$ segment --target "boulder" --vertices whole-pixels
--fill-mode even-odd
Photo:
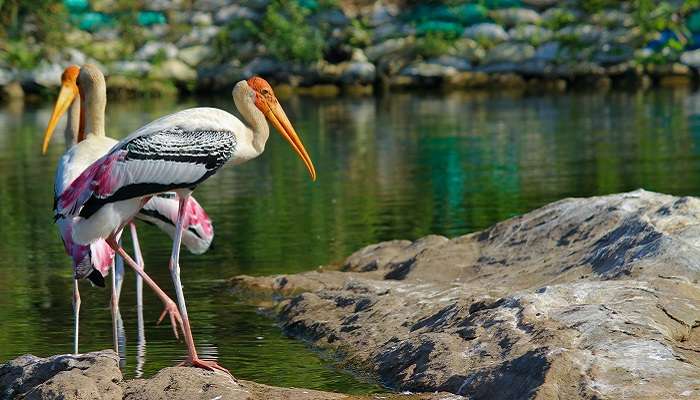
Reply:
[[[524,61],[533,57],[535,53],[534,47],[528,44],[511,42],[505,42],[494,47],[488,51],[483,62],[485,64],[508,63],[519,63]]]
[[[190,24],[200,26],[209,26],[213,24],[213,18],[211,13],[205,12],[195,12],[191,15],[190,19]]]
[[[195,45],[207,44],[218,34],[221,28],[217,26],[194,26],[190,31],[190,32],[183,36],[179,39],[177,45],[180,47],[185,47]]]
[[[494,10],[489,13],[492,18],[499,23],[507,27],[511,27],[528,24],[539,24],[542,18],[537,11],[530,9],[513,7],[515,8],[506,8]]]
[[[534,45],[546,42],[552,39],[554,33],[550,30],[546,28],[535,25],[522,25],[510,29],[508,32],[509,37],[513,40],[524,42]]]
[[[306,339],[316,347],[332,351],[351,365],[373,374],[397,389],[424,392],[442,390],[476,399],[570,398],[574,399],[700,398],[700,335],[697,311],[700,307],[699,267],[700,249],[700,200],[690,197],[678,197],[639,190],[633,192],[588,198],[565,199],[497,224],[488,229],[452,239],[433,235],[416,241],[391,241],[369,246],[350,256],[340,269],[329,267],[301,274],[266,277],[235,277],[233,286],[287,296],[274,308],[286,333]]]
[[[465,58],[471,63],[477,64],[482,61],[486,54],[485,49],[475,41],[471,39],[465,38],[461,38],[456,40],[453,44],[452,48],[450,49],[449,54],[455,56]]]
[[[462,36],[476,41],[479,43],[498,43],[509,40],[509,35],[501,26],[493,23],[479,23],[465,29]]]
[[[39,65],[28,73],[25,80],[29,82],[43,87],[52,88],[60,86],[61,82],[60,79],[64,69],[62,65],[58,63],[50,63],[42,60]]]
[[[232,4],[221,8],[216,13],[214,19],[217,25],[224,25],[236,20],[249,20],[256,21],[260,19],[261,15],[257,12],[247,7],[236,4]]]
[[[183,61],[187,64],[192,67],[196,67],[203,61],[209,57],[212,56],[213,52],[211,48],[203,45],[197,45],[181,49],[180,49],[178,54],[178,58]]]
[[[375,61],[386,56],[389,56],[393,54],[407,51],[411,49],[414,42],[414,38],[397,38],[395,39],[389,39],[365,49],[365,53],[370,61]]]
[[[162,42],[150,41],[145,44],[136,52],[135,57],[136,60],[149,61],[153,59],[157,56],[162,57],[166,59],[173,59],[177,57],[178,52],[178,48],[174,44]]]
[[[681,54],[680,59],[681,63],[696,68],[700,68],[700,49],[695,50],[686,51]]]
[[[185,82],[192,82],[196,80],[197,74],[195,70],[180,60],[172,59],[163,62],[154,66],[153,67],[150,73],[150,78],[158,80]]]
[[[346,84],[369,84],[374,82],[376,78],[376,69],[373,63],[358,61],[348,62],[343,69],[340,76],[340,81]]]
[[[152,67],[152,64],[146,61],[117,61],[119,62],[112,63],[109,69],[110,73],[115,75],[134,76],[146,76],[150,71]]]

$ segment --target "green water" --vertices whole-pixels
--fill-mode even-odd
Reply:
[[[273,321],[226,292],[224,280],[237,274],[259,275],[305,271],[341,259],[363,245],[394,238],[413,239],[431,233],[453,236],[471,232],[563,197],[602,194],[639,188],[686,195],[700,194],[700,95],[688,91],[644,93],[577,94],[529,96],[451,94],[438,96],[400,94],[378,98],[284,99],[283,103],[315,163],[320,178],[312,184],[302,163],[280,136],[272,136],[263,155],[250,163],[222,170],[194,193],[213,219],[216,232],[214,247],[205,256],[182,255],[182,275],[197,346],[204,356],[216,357],[238,377],[269,384],[362,393],[379,390],[371,381],[337,368],[334,360],[310,350],[304,343],[285,337]],[[59,133],[47,157],[40,157],[40,143],[52,105],[0,104],[0,362],[27,352],[43,356],[72,350],[71,268],[52,222],[52,185],[55,165],[64,147]],[[159,116],[197,104],[232,109],[230,99],[199,99],[179,103],[165,100],[129,100],[108,104],[108,134],[117,138]],[[185,344],[175,341],[168,326],[153,325],[162,309],[157,299],[146,290],[146,343],[142,369],[145,376],[185,358]],[[109,348],[112,343],[107,290],[82,285],[81,352]],[[172,294],[167,264],[171,242],[153,227],[140,227],[147,271]],[[127,272],[121,307],[126,336],[125,375],[137,376],[137,342],[133,273]]]

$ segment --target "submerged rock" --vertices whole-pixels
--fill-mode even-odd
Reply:
[[[581,199],[564,199],[481,231],[452,239],[432,235],[416,241],[391,241],[369,246],[350,256],[340,269],[327,268],[307,273],[264,278],[240,277],[233,280],[237,287],[275,292],[292,296],[277,307],[280,322],[289,334],[307,339],[317,347],[334,350],[350,364],[368,370],[398,389],[417,391],[444,390],[473,399],[570,398],[602,399],[675,398],[700,398],[700,313],[699,277],[700,241],[700,199],[678,197],[642,191]]]

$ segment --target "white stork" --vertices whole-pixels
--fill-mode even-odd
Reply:
[[[57,217],[76,217],[72,238],[79,243],[88,243],[102,238],[129,263],[136,266],[134,262],[119,246],[116,236],[141,208],[146,200],[158,193],[173,191],[179,195],[179,210],[170,261],[171,276],[175,287],[188,353],[184,364],[211,370],[228,371],[213,361],[200,359],[197,354],[190,327],[179,271],[179,253],[183,229],[187,221],[186,211],[192,190],[228,163],[236,165],[254,158],[261,154],[269,136],[268,120],[290,144],[305,164],[313,181],[316,177],[314,166],[302,143],[276,98],[270,85],[262,78],[254,77],[237,83],[232,92],[234,103],[250,127],[246,126],[232,114],[216,108],[196,108],[184,110],[158,119],[137,130],[113,147],[111,151],[87,168],[58,198]]]
[[[102,73],[95,67],[88,64],[83,67],[85,77],[78,82],[81,72],[80,67],[73,65],[66,68],[63,74],[61,91],[45,134],[41,153],[46,153],[50,139],[61,116],[68,110],[69,114],[64,134],[67,151],[59,162],[55,183],[55,198],[88,166],[112,148],[118,142],[104,135],[104,109],[106,101],[106,90]],[[61,218],[57,221],[66,252],[73,258],[74,276],[73,296],[74,314],[74,353],[78,353],[80,295],[78,287],[78,279],[87,278],[97,285],[104,286],[104,277],[113,263],[114,251],[102,238],[87,244],[77,244],[72,240],[73,218]],[[155,225],[174,238],[176,215],[179,203],[174,193],[162,193],[150,200],[136,217],[144,221]],[[193,199],[188,210],[191,217],[183,238],[186,247],[194,254],[202,254],[208,249],[212,241],[214,232],[211,222],[202,207]],[[143,263],[135,227],[131,223],[131,235],[139,265],[143,270]],[[117,282],[113,278],[112,293],[112,305],[113,319],[118,309]],[[93,100],[89,107],[81,108],[78,93]],[[142,309],[140,278],[137,282],[137,309]],[[84,124],[89,121],[94,128],[91,134],[84,135]],[[177,337],[176,324],[172,326]]]

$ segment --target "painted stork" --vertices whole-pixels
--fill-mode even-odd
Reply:
[[[68,110],[69,115],[64,133],[67,150],[61,159],[57,171],[55,185],[55,198],[88,165],[106,153],[117,141],[104,136],[104,106],[106,102],[106,93],[103,74],[93,65],[84,65],[83,70],[88,72],[87,78],[81,80],[80,89],[78,82],[81,71],[80,67],[74,65],[66,68],[63,74],[61,91],[45,134],[41,153],[46,153],[50,139],[61,116]],[[104,277],[113,263],[114,251],[104,240],[99,239],[87,244],[77,244],[72,239],[73,218],[62,218],[57,221],[66,252],[72,257],[74,270],[73,302],[74,308],[74,352],[78,353],[80,295],[78,287],[78,279],[87,278],[97,285],[104,286]],[[154,225],[174,237],[176,215],[179,203],[174,193],[163,193],[151,199],[135,217]],[[214,232],[211,222],[204,210],[195,200],[191,202],[188,211],[190,218],[183,240],[187,249],[194,254],[202,254],[208,249],[212,241]],[[122,284],[115,279],[116,272],[112,280],[112,304],[113,322],[118,309],[118,288]],[[143,263],[134,223],[130,224],[133,245],[139,265],[143,270]],[[93,122],[96,134],[84,135],[80,116]],[[96,97],[89,109],[81,109],[78,94]],[[137,310],[142,310],[141,277],[137,274]],[[172,326],[177,337],[176,324]]]
[[[238,82],[234,87],[232,93],[234,103],[250,127],[228,112],[214,108],[196,108],[184,110],[158,119],[137,130],[114,146],[111,151],[88,167],[59,197],[57,207],[57,218],[76,218],[72,238],[78,243],[88,243],[102,238],[129,263],[137,266],[119,245],[116,237],[123,227],[139,211],[146,200],[156,194],[174,190],[179,196],[179,209],[169,266],[177,297],[188,354],[183,364],[211,370],[229,372],[214,361],[199,359],[192,335],[180,278],[179,254],[183,228],[187,221],[186,211],[192,191],[226,164],[239,164],[259,156],[263,151],[269,135],[268,120],[288,142],[304,163],[314,181],[317,173],[308,154],[268,83],[262,78],[254,77]]]

